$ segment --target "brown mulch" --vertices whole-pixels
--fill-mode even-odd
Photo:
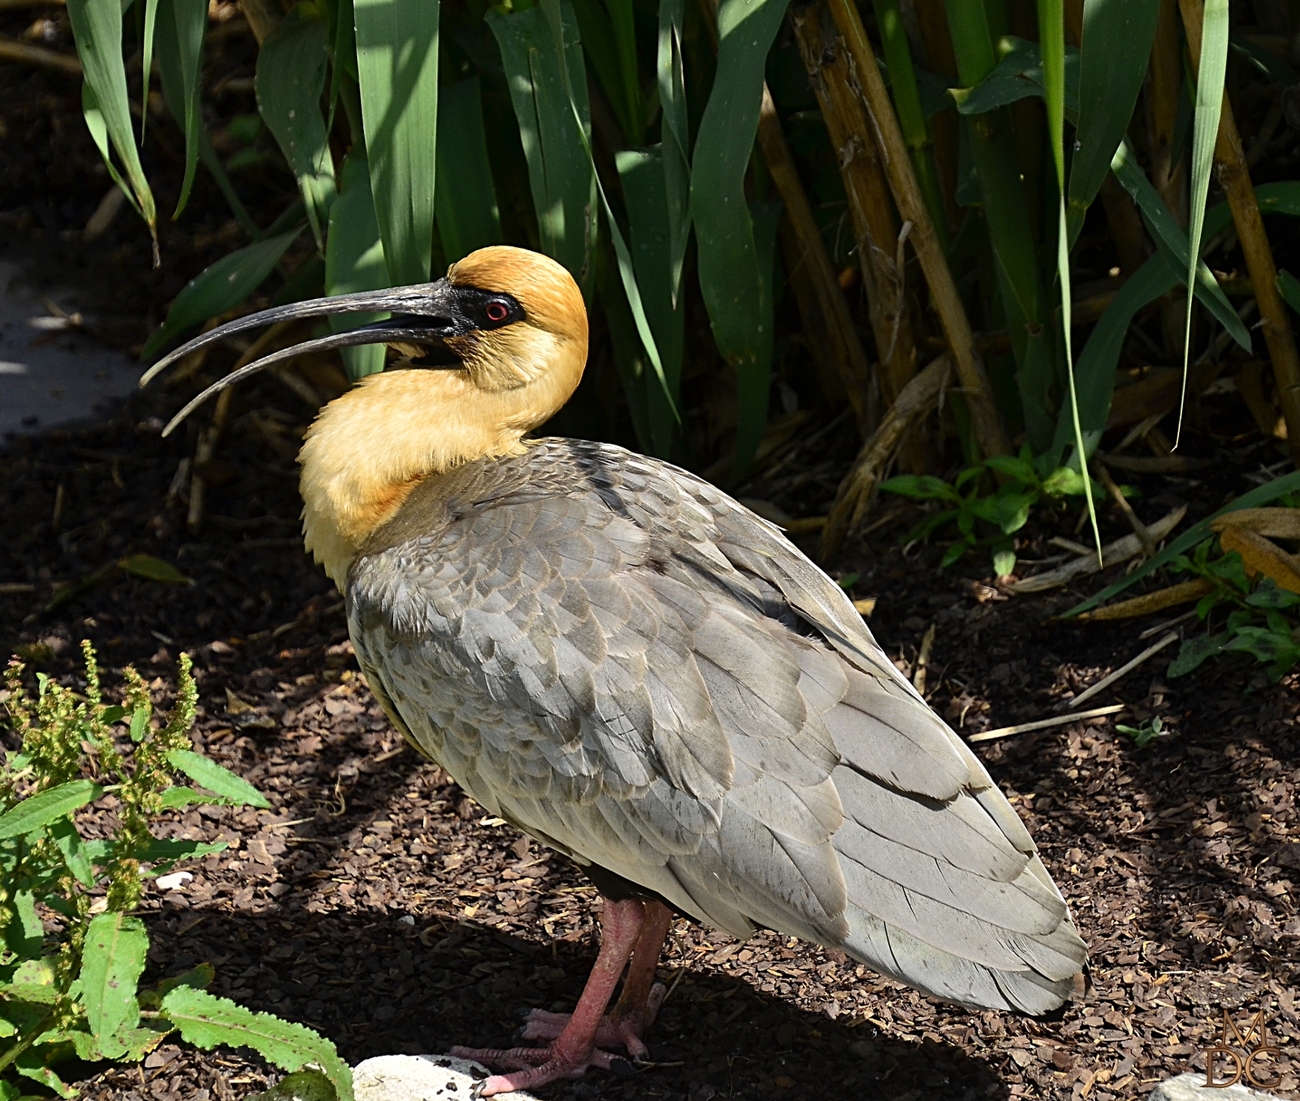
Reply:
[[[153,979],[212,962],[216,992],[322,1030],[352,1063],[371,1055],[509,1042],[520,1007],[571,1008],[594,953],[594,892],[569,864],[486,817],[438,770],[403,748],[355,672],[338,596],[299,548],[293,455],[308,408],[270,379],[241,392],[210,479],[207,517],[197,535],[186,530],[186,483],[174,477],[206,415],[167,442],[157,432],[190,390],[140,396],[109,422],[0,445],[0,583],[30,584],[31,592],[0,592],[0,648],[62,679],[76,678],[79,639],[92,639],[109,671],[134,663],[166,698],[181,650],[194,655],[202,706],[195,744],[266,791],[271,811],[201,808],[172,818],[165,833],[230,843],[229,850],[196,863],[182,890],[146,896]],[[1172,1074],[1201,1069],[1228,1008],[1242,1032],[1258,1009],[1267,1012],[1278,1093],[1300,1099],[1300,1032],[1295,1003],[1300,958],[1297,677],[1270,686],[1244,658],[1208,664],[1186,681],[1165,680],[1166,651],[1095,702],[1126,701],[1129,724],[1160,716],[1168,734],[1140,751],[1105,718],[977,746],[978,753],[1028,822],[1093,952],[1079,1000],[1048,1021],[944,1007],[834,954],[762,933],[746,944],[678,922],[661,974],[674,988],[651,1038],[656,1063],[627,1081],[603,1073],[544,1091],[548,1098],[818,1098],[839,1093],[886,1099],[1133,1098]],[[115,344],[138,345],[185,279],[242,240],[202,172],[183,229],[169,221],[178,133],[152,113],[145,167],[159,184],[164,268],[149,271],[150,245],[128,211],[92,246],[74,240],[109,185],[80,119],[76,82],[56,73],[0,65],[0,224],[41,274],[83,282],[97,307],[89,320]],[[1037,718],[1140,651],[1143,623],[1090,629],[1050,622],[1074,596],[1008,599],[978,579],[980,562],[940,572],[937,547],[898,548],[909,513],[840,564],[860,575],[853,595],[879,598],[870,623],[889,653],[909,669],[927,626],[938,625],[928,687],[932,704],[964,733]],[[266,1087],[279,1073],[242,1054],[165,1045],[141,1066],[89,1071],[79,1087],[91,1101],[230,1101]],[[1249,485],[1229,469],[1204,483],[1151,484],[1140,510],[1149,521],[1181,493],[1199,516]],[[172,587],[101,569],[129,553],[151,553],[179,567],[195,584]],[[231,35],[224,66],[249,75],[251,44]],[[798,486],[749,488],[775,498],[809,496],[805,455]],[[250,208],[284,181],[241,178]],[[843,465],[821,463],[813,499],[833,490]],[[223,116],[253,109],[247,90],[216,99]],[[5,13],[0,28],[16,36],[34,16]]]
[[[29,581],[34,591],[0,596],[0,641],[62,677],[75,675],[78,639],[91,638],[109,669],[134,662],[165,696],[181,649],[194,654],[202,704],[195,744],[266,791],[271,811],[202,808],[174,816],[168,834],[228,842],[231,849],[195,864],[193,881],[144,905],[153,936],[151,975],[165,977],[207,960],[217,968],[216,992],[322,1030],[352,1062],[377,1053],[439,1051],[455,1043],[508,1043],[521,1006],[571,1007],[594,952],[594,892],[567,862],[486,817],[437,769],[405,750],[356,673],[338,597],[297,545],[293,465],[257,426],[288,394],[252,390],[221,453],[230,478],[213,489],[202,535],[185,532],[183,499],[167,491],[187,443],[158,438],[156,417],[177,395],[143,396],[108,424],[12,441],[0,455],[0,582]],[[1207,665],[1187,682],[1163,679],[1167,653],[1144,666],[1097,702],[1127,701],[1131,724],[1159,714],[1168,733],[1140,751],[1105,718],[979,745],[978,751],[1031,828],[1093,951],[1086,990],[1052,1021],[941,1006],[834,954],[762,933],[746,944],[680,921],[661,973],[675,987],[653,1035],[656,1063],[627,1082],[604,1074],[547,1090],[548,1097],[816,1097],[830,1085],[887,1097],[1135,1097],[1163,1077],[1204,1066],[1202,1048],[1217,1040],[1225,1007],[1243,1030],[1260,1008],[1282,1053],[1271,1072],[1284,1096],[1299,1097],[1300,1039],[1294,1004],[1300,924],[1293,885],[1300,877],[1295,677],[1270,687],[1243,660]],[[887,651],[907,667],[928,624],[939,625],[929,678],[932,703],[966,733],[1034,718],[1138,652],[1140,625],[1087,629],[1048,622],[1073,596],[1004,600],[995,588],[934,567],[939,548],[898,549],[895,530],[863,556],[854,594],[879,596],[871,622]],[[276,1075],[250,1058],[166,1047],[144,1067],[108,1070],[81,1083],[89,1099],[242,1097]],[[159,555],[195,580],[173,587],[115,573],[44,612],[61,588],[134,551]],[[64,500],[57,532],[50,526],[59,485]],[[275,414],[292,425],[303,409]]]

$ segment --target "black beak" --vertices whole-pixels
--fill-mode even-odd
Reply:
[[[459,306],[456,289],[443,279],[430,283],[322,298],[276,307],[233,320],[183,344],[150,367],[139,381],[142,387],[171,364],[206,345],[242,331],[284,321],[358,313],[390,312],[392,316],[387,320],[300,343],[263,356],[212,384],[180,410],[162,431],[165,437],[196,408],[219,391],[265,368],[304,353],[351,346],[403,342],[438,345],[450,336],[464,335],[476,327]]]

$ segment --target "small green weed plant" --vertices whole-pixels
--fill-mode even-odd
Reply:
[[[1240,554],[1235,551],[1218,554],[1218,537],[1203,540],[1188,553],[1176,556],[1168,565],[1172,572],[1189,573],[1210,581],[1214,587],[1197,604],[1196,613],[1204,623],[1216,609],[1230,608],[1220,631],[1189,637],[1182,642],[1180,651],[1168,667],[1169,677],[1186,676],[1209,659],[1224,653],[1243,652],[1267,667],[1270,677],[1277,682],[1300,661],[1300,627],[1295,618],[1300,595],[1278,587],[1272,579],[1262,577],[1257,583],[1249,577]]]
[[[1042,476],[1027,446],[1015,457],[994,457],[961,471],[952,484],[932,475],[902,475],[882,482],[880,489],[918,500],[936,501],[949,506],[926,518],[904,537],[905,543],[925,538],[950,525],[956,526],[957,537],[948,547],[940,564],[945,569],[979,546],[989,548],[996,576],[1010,575],[1016,566],[1015,533],[1025,526],[1033,509],[1042,503],[1059,504],[1067,497],[1084,495],[1084,481],[1077,470],[1064,466]],[[984,491],[992,481],[987,474],[999,475],[1001,480],[991,493]],[[1094,495],[1101,489],[1094,483]]]
[[[197,693],[188,656],[181,655],[176,700],[167,722],[156,725],[149,690],[136,671],[128,668],[122,704],[103,700],[96,655],[85,642],[85,689],[80,694],[38,673],[35,699],[24,688],[21,662],[10,662],[3,699],[20,748],[5,750],[0,779],[0,1101],[16,1101],[31,1092],[28,1081],[68,1098],[77,1092],[61,1078],[58,1067],[74,1062],[137,1062],[172,1033],[204,1049],[220,1044],[251,1048],[287,1071],[319,1066],[338,1101],[352,1101],[351,1074],[330,1042],[303,1026],[249,1010],[205,991],[215,974],[208,963],[154,985],[142,986],[150,936],[137,911],[147,879],[167,872],[180,861],[219,852],[226,844],[156,837],[151,826],[168,810],[195,804],[267,807],[267,801],[252,785],[193,750],[188,733],[195,721]],[[86,837],[77,823],[77,813],[96,804],[109,811],[107,837]]]

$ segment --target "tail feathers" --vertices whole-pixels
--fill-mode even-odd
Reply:
[[[934,946],[907,931],[887,923],[852,905],[849,912],[850,935],[842,947],[866,965],[935,997],[964,1005],[1039,1015],[1056,1009],[1069,998],[1074,974],[1082,964],[1086,950],[1071,926],[1065,923],[1045,940],[1059,944],[1043,944],[1041,953],[1025,952],[1038,958],[1022,960],[1016,968],[998,968],[966,959]]]

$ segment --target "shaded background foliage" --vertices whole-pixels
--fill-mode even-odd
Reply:
[[[592,308],[596,340],[587,380],[555,427],[570,434],[620,439],[735,483],[818,407],[851,409],[848,446],[865,445],[831,507],[824,546],[831,551],[862,518],[886,466],[927,473],[1026,447],[1043,477],[1116,432],[1177,407],[1181,428],[1181,382],[1203,389],[1230,362],[1269,362],[1252,413],[1262,426],[1273,403],[1300,438],[1300,364],[1284,297],[1300,300],[1300,284],[1277,266],[1260,214],[1300,213],[1300,186],[1261,154],[1295,113],[1294,4],[1275,0],[1023,0],[829,0],[788,6],[785,0],[524,0],[491,7],[479,0],[246,0],[241,10],[256,40],[251,109],[215,127],[212,48],[235,9],[198,0],[137,0],[127,6],[71,0],[67,11],[83,66],[85,119],[112,173],[152,230],[159,216],[139,149],[148,126],[131,115],[137,80],[148,74],[184,135],[185,179],[170,216],[181,219],[196,174],[210,173],[248,241],[194,278],[143,350],[147,359],[201,323],[264,303],[427,280],[473,248],[500,241],[541,248],[571,269]],[[1161,400],[1112,397],[1134,369],[1161,377]],[[381,368],[385,350],[372,346],[343,352],[352,379]],[[266,224],[267,192],[284,191],[288,170],[298,193]],[[304,337],[291,326],[265,334],[260,351]],[[1267,229],[1281,243],[1295,236],[1271,217]],[[946,354],[953,373],[920,370]],[[1194,269],[1195,309],[1180,290]]]

